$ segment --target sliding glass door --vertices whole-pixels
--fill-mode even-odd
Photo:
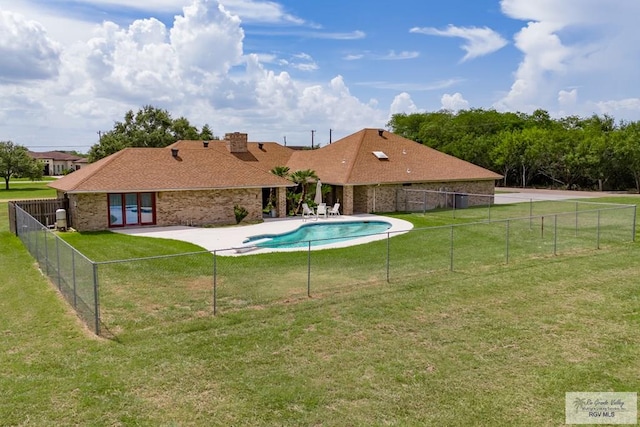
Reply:
[[[109,213],[109,227],[116,227],[142,225],[150,225],[155,224],[155,197],[154,193],[114,193],[108,195]]]

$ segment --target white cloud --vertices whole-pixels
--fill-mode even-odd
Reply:
[[[343,59],[348,61],[361,60],[377,60],[388,61],[405,60],[418,58],[420,55],[420,53],[416,51],[405,51],[397,52],[392,50],[385,54],[377,54],[370,52],[365,52],[357,54],[349,54],[344,56]]]
[[[280,23],[302,25],[306,23],[305,20],[285,12],[283,6],[273,1],[234,0],[221,0],[220,2],[228,10],[241,17],[244,22]]]
[[[450,94],[445,94],[441,97],[441,101],[442,109],[453,111],[463,110],[469,108],[469,102],[463,98],[463,96],[457,92],[452,95]]]
[[[617,118],[624,117],[628,115],[637,115],[640,110],[640,98],[626,98],[626,99],[603,101],[595,103],[596,111],[601,114],[607,114]]]
[[[507,45],[507,41],[498,33],[486,27],[479,28],[477,27],[457,27],[450,24],[445,30],[441,30],[430,27],[422,27],[424,28],[415,27],[410,29],[410,33],[414,33],[448,37],[458,37],[467,41],[460,47],[468,53],[461,59],[464,61],[478,57],[487,55],[496,51]]]
[[[377,57],[376,59],[385,60],[400,60],[413,59],[419,57],[419,52],[413,51],[404,51],[396,53],[396,52],[392,50],[388,54]]]
[[[0,58],[2,58],[0,68],[0,80],[11,81],[42,79],[47,79],[57,76],[59,72],[61,48],[57,43],[49,38],[45,29],[38,22],[27,20],[24,16],[7,11],[0,10]]]
[[[515,19],[529,21],[515,36],[515,45],[522,53],[522,59],[514,75],[514,80],[509,91],[495,104],[496,108],[529,112],[537,108],[544,108],[552,113],[591,114],[595,105],[604,109],[625,101],[628,97],[628,87],[634,87],[637,77],[637,70],[640,66],[640,46],[637,42],[637,27],[636,18],[640,12],[640,3],[627,0],[613,0],[605,2],[594,0],[565,0],[561,2],[550,0],[531,1],[527,0],[501,0],[501,7],[504,14]],[[627,117],[637,117],[640,110],[631,103],[629,107],[618,110]],[[577,92],[562,90],[567,87],[580,87],[582,103],[577,103]]]
[[[399,114],[403,113],[408,114],[419,112],[419,110],[407,92],[402,92],[395,97],[391,105],[390,110],[390,117],[395,114]]]
[[[577,97],[578,96],[577,89],[573,89],[569,91],[560,90],[558,94],[558,105],[565,107],[572,107],[576,105]]]
[[[342,59],[347,61],[351,61],[363,59],[364,58],[364,54],[346,54]]]

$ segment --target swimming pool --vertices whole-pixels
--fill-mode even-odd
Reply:
[[[310,241],[312,246],[320,246],[355,239],[361,237],[382,233],[391,228],[390,222],[374,220],[374,221],[331,222],[306,224],[290,232],[279,234],[265,234],[253,236],[246,239],[242,244],[251,245],[262,248],[296,248],[309,246]]]

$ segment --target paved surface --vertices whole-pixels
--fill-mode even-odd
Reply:
[[[247,250],[248,245],[243,243],[248,237],[265,234],[279,234],[288,232],[296,229],[304,224],[317,222],[314,220],[303,221],[302,217],[288,218],[279,219],[265,219],[265,222],[257,224],[209,228],[203,228],[183,226],[113,229],[112,231],[124,234],[149,237],[172,239],[190,242],[210,251],[219,251],[220,255],[231,256],[279,251],[300,251],[300,248],[288,249],[276,249],[266,248]],[[317,223],[327,223],[345,221],[383,220],[392,224],[388,232],[399,234],[410,230],[414,227],[410,222],[398,219],[373,215],[364,214],[360,215],[330,217],[329,219],[318,218]],[[340,247],[346,247],[386,238],[386,234],[379,234],[326,245],[312,247],[312,250],[317,250]]]

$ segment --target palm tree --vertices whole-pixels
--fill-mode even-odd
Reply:
[[[297,213],[300,209],[301,205],[305,202],[306,197],[309,183],[318,181],[318,177],[313,170],[308,169],[306,170],[299,170],[295,172],[290,175],[290,179],[295,183],[301,186],[302,190],[301,196],[295,211]]]
[[[280,177],[287,178],[289,177],[289,174],[290,168],[286,166],[276,166],[270,170],[271,173],[275,175]],[[270,188],[269,202],[272,206],[276,206],[276,201],[275,188]]]

